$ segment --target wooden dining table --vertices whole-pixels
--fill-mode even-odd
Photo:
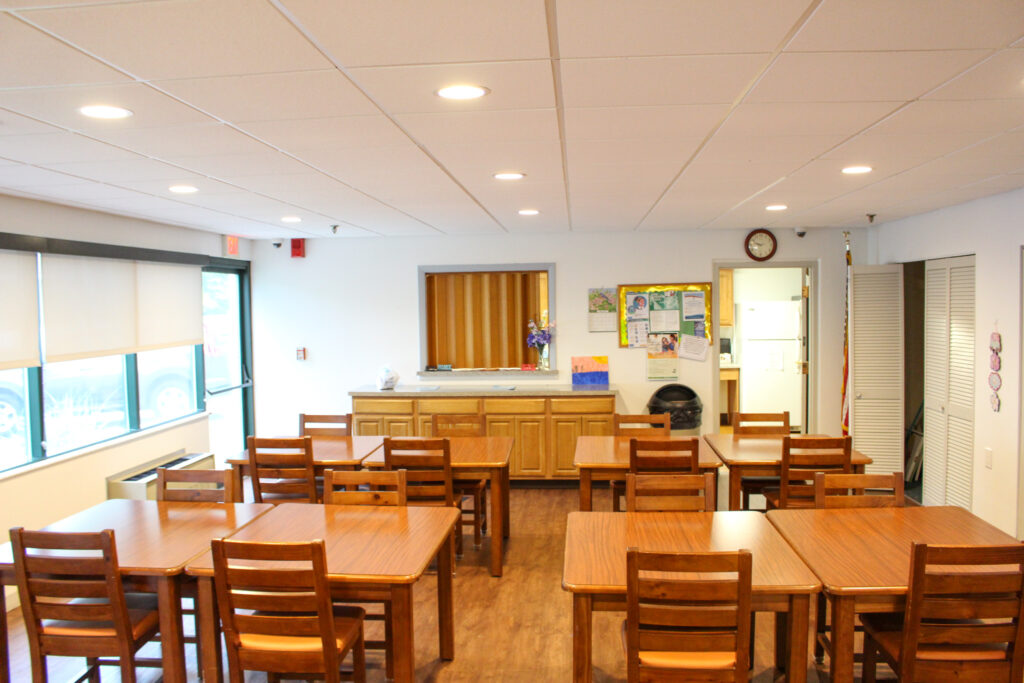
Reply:
[[[229,535],[273,508],[268,504],[228,504],[185,502],[161,502],[146,500],[111,499],[45,527],[46,531],[69,532],[94,532],[113,529],[121,574],[134,583],[153,583],[157,592],[164,681],[178,683],[186,680],[181,603],[181,585],[186,565],[195,557],[209,551],[211,540]],[[16,584],[11,543],[0,546],[0,586]],[[0,614],[6,615],[3,592],[0,587]],[[4,673],[8,671],[8,661],[5,650],[2,664]],[[7,637],[3,633],[3,644],[6,651]]]
[[[463,437],[447,437],[450,443],[451,464],[453,475],[460,479],[473,478],[477,476],[488,478],[491,484],[490,509],[491,546],[490,551],[490,574],[499,578],[503,572],[504,542],[510,535],[509,495],[510,485],[509,472],[510,458],[514,442],[513,438],[500,436],[467,436]],[[369,468],[379,468],[384,466],[384,450],[379,448],[362,461],[363,466]],[[395,437],[396,442],[402,437]]]
[[[854,679],[854,638],[855,614],[866,612],[902,612],[905,605],[912,542],[960,545],[973,545],[1017,543],[1016,539],[962,508],[953,506],[925,507],[800,510],[771,510],[766,516],[820,580],[832,609],[831,623],[830,680],[834,683],[851,683]]]
[[[597,610],[625,612],[626,574],[626,550],[630,547],[659,552],[698,552],[748,549],[752,554],[752,605],[754,610],[776,612],[776,666],[787,672],[789,682],[805,683],[807,670],[810,597],[821,589],[818,579],[761,513],[752,511],[725,511],[721,512],[571,512],[568,517],[562,587],[573,594],[573,679],[580,682],[592,680],[592,613]]]
[[[580,511],[592,511],[592,482],[596,480],[622,480],[629,471],[630,440],[636,436],[581,436],[577,438],[573,465],[579,470],[580,482]],[[716,488],[718,470],[722,463],[710,447],[698,438],[699,452],[698,467],[701,472],[711,472],[715,474]],[[644,437],[644,439],[671,440],[679,440],[684,437]]]
[[[770,476],[779,477],[781,473],[782,435],[764,435],[752,436],[718,433],[720,434],[706,434],[702,437],[729,470],[729,510],[741,510],[741,484],[743,476]],[[856,473],[863,473],[866,465],[871,464],[872,459],[855,449],[851,455],[852,470]]]
[[[437,562],[438,598],[438,621],[441,658],[447,660],[454,658],[453,589],[452,576],[452,532],[460,513],[448,507],[311,505],[286,503],[280,505],[229,537],[249,542],[295,542],[324,539],[327,553],[327,571],[334,598],[340,600],[390,600],[394,681],[404,683],[414,681],[414,642],[413,587],[433,559]],[[207,551],[189,563],[185,571],[198,579],[201,644],[201,673],[207,683],[221,680],[220,640],[212,577],[212,556]]]

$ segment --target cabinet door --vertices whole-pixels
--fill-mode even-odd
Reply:
[[[589,436],[609,436],[613,434],[613,418],[610,416],[588,416],[586,415],[582,417],[582,435]]]
[[[354,432],[356,435],[371,436],[380,436],[385,434],[384,429],[383,418],[379,417],[361,416],[358,415],[353,417],[354,423]]]
[[[513,460],[510,474],[514,475],[534,477],[543,477],[547,475],[546,470],[546,421],[543,416],[515,417],[515,446]]]
[[[719,326],[734,326],[733,276],[733,270],[724,268],[719,270]]]
[[[428,438],[432,435],[432,419],[430,415],[424,416],[421,415],[418,419],[417,423],[418,427],[417,436]]]
[[[388,436],[395,437],[414,436],[414,425],[413,418],[409,417],[398,417],[394,418],[383,418],[383,422],[384,434]]]
[[[573,464],[577,438],[582,434],[583,418],[579,416],[557,416],[552,418],[553,475],[558,476],[576,476],[576,469]]]

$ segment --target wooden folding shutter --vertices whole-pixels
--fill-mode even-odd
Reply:
[[[851,375],[851,431],[854,448],[872,458],[873,463],[866,468],[868,472],[886,473],[903,470],[903,431],[904,399],[903,298],[902,265],[895,264],[878,266],[857,266],[853,269],[850,297],[851,306],[850,345]]]
[[[947,423],[946,402],[948,394],[948,350],[949,346],[948,301],[949,274],[948,268],[935,261],[926,262],[925,286],[924,399],[923,477],[922,502],[926,505],[944,505],[946,501],[946,445]]]

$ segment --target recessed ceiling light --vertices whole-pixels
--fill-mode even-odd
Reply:
[[[188,185],[181,184],[183,185],[173,185],[168,188],[169,192],[180,194],[188,194],[197,192],[199,190],[194,186]]]
[[[438,90],[436,94],[441,97],[446,99],[461,100],[467,100],[479,98],[491,92],[486,88],[481,86],[460,84],[456,85],[447,86]]]
[[[494,174],[493,177],[498,180],[518,180],[524,178],[526,174],[519,172],[500,172]]]
[[[783,211],[788,209],[788,206],[785,204],[772,204],[766,206],[764,210],[771,211]]]
[[[540,214],[539,210],[535,209],[522,209],[518,211],[518,215],[527,216],[534,216]]]
[[[868,173],[872,171],[872,167],[863,165],[859,165],[855,166],[849,166],[842,169],[842,174],[851,174],[851,175]]]
[[[285,216],[281,218],[281,222],[290,223],[297,223],[301,222],[301,218],[297,216]]]
[[[133,112],[127,109],[119,107],[107,105],[90,105],[81,107],[78,111],[83,115],[91,118],[104,119],[122,119],[132,116]]]

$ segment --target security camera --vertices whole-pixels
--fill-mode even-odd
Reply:
[[[277,240],[273,242],[272,243],[275,248],[279,248],[282,246],[283,242],[281,240]]]
[[[340,227],[336,224],[334,224],[330,226],[332,234],[337,234],[338,228]]]
[[[797,237],[802,238],[806,236],[807,232],[805,229],[798,228],[794,228],[794,233],[795,233]]]

